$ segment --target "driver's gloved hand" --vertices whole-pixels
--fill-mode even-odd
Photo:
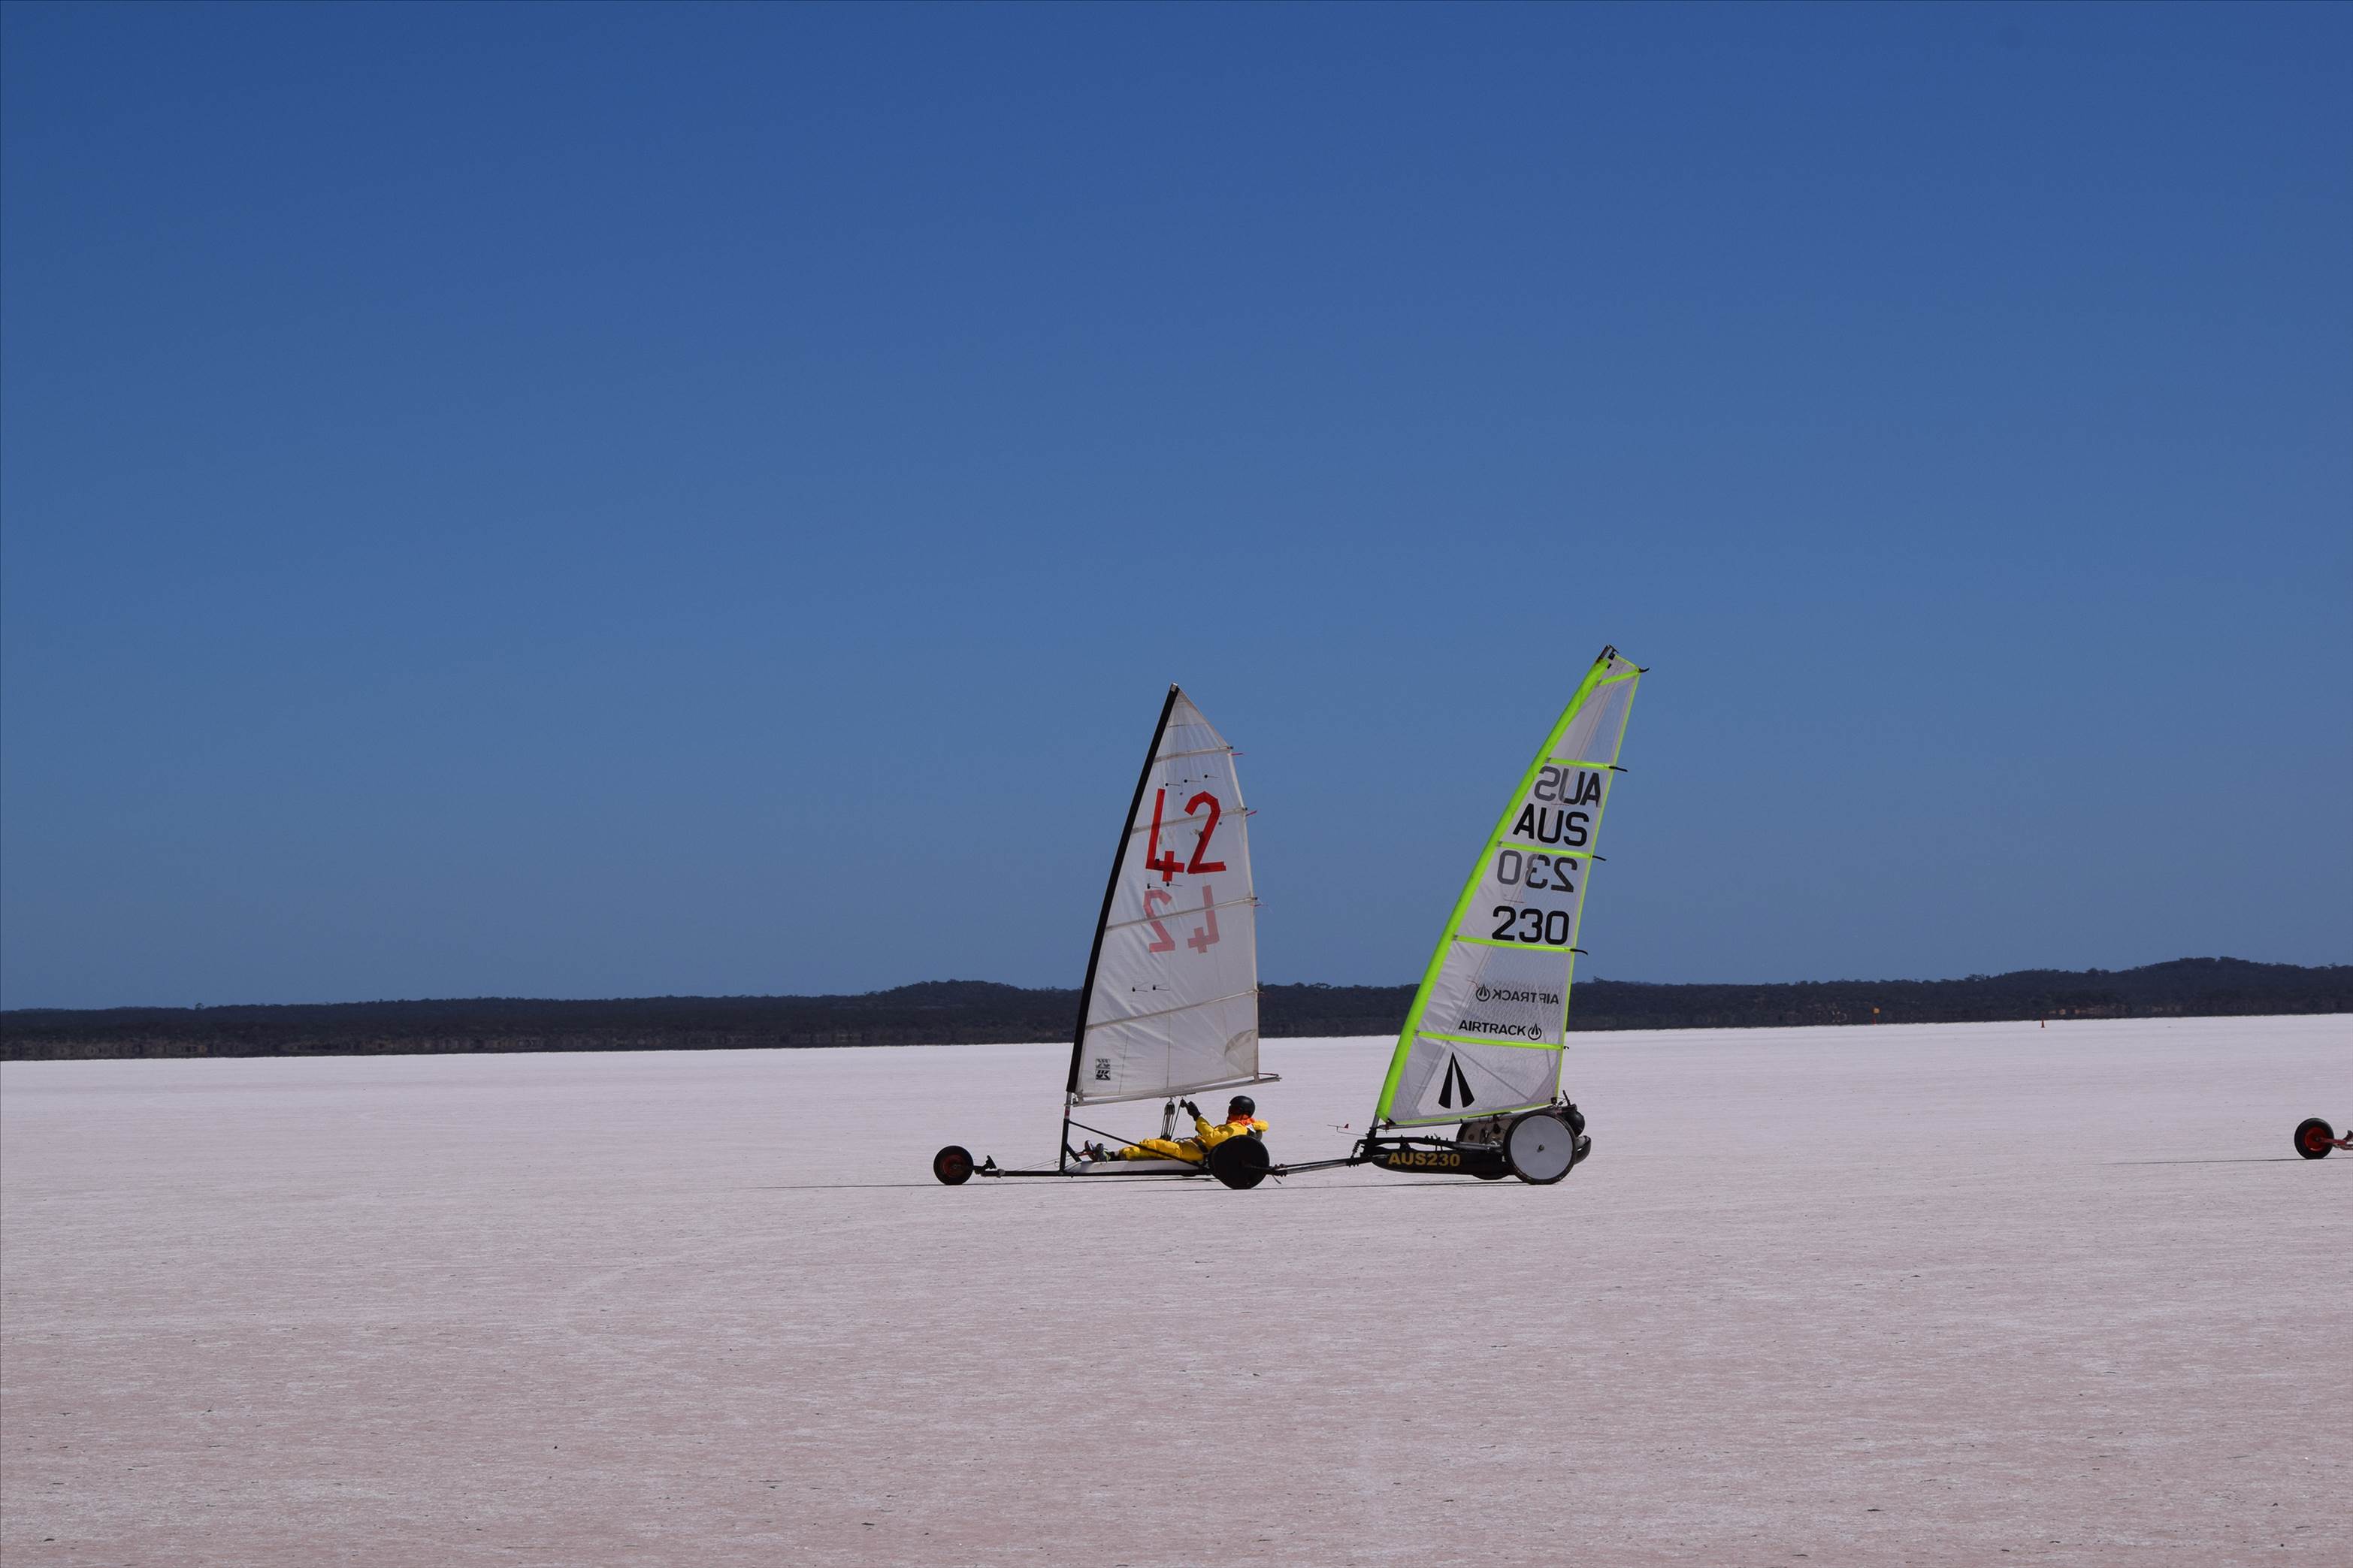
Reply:
[[[1198,1107],[1195,1102],[1186,1100],[1179,1102],[1180,1108],[1189,1115],[1198,1120],[1203,1119],[1202,1114]]]

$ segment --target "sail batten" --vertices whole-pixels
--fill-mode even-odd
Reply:
[[[1254,999],[1257,993],[1253,991],[1184,1003],[1162,1009],[1090,1021],[1086,1027],[1092,1029],[1111,1027],[1148,1018],[1162,1017],[1247,997]]]
[[[1207,1092],[1221,1089],[1247,1087],[1281,1081],[1280,1075],[1261,1073],[1248,1078],[1222,1078],[1205,1082],[1174,1084],[1149,1091],[1118,1095],[1100,1095],[1091,1097],[1082,1103],[1088,1107],[1141,1100],[1167,1099]]]
[[[1202,907],[1222,910],[1244,907],[1256,907],[1255,898],[1242,898],[1224,900]],[[1113,921],[1104,928],[1106,931],[1116,931],[1127,926],[1142,925],[1155,916],[1139,916],[1134,921]],[[1187,912],[1199,913],[1198,909]]]
[[[1538,749],[1484,846],[1432,954],[1398,1038],[1374,1115],[1377,1125],[1430,1125],[1552,1104],[1557,1099],[1570,992],[1587,891],[1599,856],[1594,852],[1604,806],[1620,768],[1617,760],[1641,669],[1605,647]]]
[[[1186,1093],[1231,1083],[1263,1081],[1259,1072],[1256,905],[1248,850],[1249,811],[1242,801],[1230,747],[1181,690],[1172,686],[1131,804],[1098,921],[1073,1045],[1067,1099],[1072,1107]]]

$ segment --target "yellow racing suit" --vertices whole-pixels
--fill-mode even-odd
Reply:
[[[1122,1149],[1118,1157],[1126,1160],[1151,1159],[1174,1159],[1194,1163],[1203,1163],[1209,1149],[1232,1137],[1264,1134],[1268,1124],[1255,1118],[1241,1118],[1214,1124],[1198,1116],[1195,1117],[1196,1136],[1181,1140],[1150,1138]]]

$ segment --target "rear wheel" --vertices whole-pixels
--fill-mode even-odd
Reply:
[[[937,1180],[945,1184],[962,1184],[968,1181],[974,1173],[974,1161],[968,1151],[962,1146],[948,1145],[937,1152],[933,1162],[933,1171]]]
[[[1250,1189],[1259,1184],[1268,1174],[1271,1159],[1263,1143],[1255,1137],[1235,1136],[1219,1142],[1208,1151],[1206,1163],[1210,1174],[1231,1189]]]
[[[2335,1135],[2330,1123],[2321,1118],[2309,1118],[2299,1124],[2295,1132],[2295,1144],[2297,1153],[2308,1160],[2324,1158],[2333,1152]]]
[[[1504,1154],[1514,1175],[1532,1184],[1551,1184],[1564,1179],[1576,1161],[1576,1138],[1563,1121],[1547,1110],[1533,1110],[1514,1118],[1504,1136]]]

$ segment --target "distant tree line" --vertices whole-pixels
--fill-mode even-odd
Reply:
[[[649,998],[566,1001],[498,998],[183,1008],[23,1009],[0,1012],[0,1057],[11,1060],[153,1057],[241,1057],[786,1047],[1046,1041],[1069,1037],[1076,1019],[1077,992],[944,980],[859,995]],[[1938,981],[1844,981],[1767,984],[1658,984],[1594,979],[1572,993],[1572,1029],[1613,1030],[2353,1012],[2353,965],[2304,967],[2220,958],[2179,960],[2126,971],[2031,971]],[[1393,1034],[1402,1024],[1414,987],[1276,984],[1261,988],[1261,1033],[1271,1037]]]

